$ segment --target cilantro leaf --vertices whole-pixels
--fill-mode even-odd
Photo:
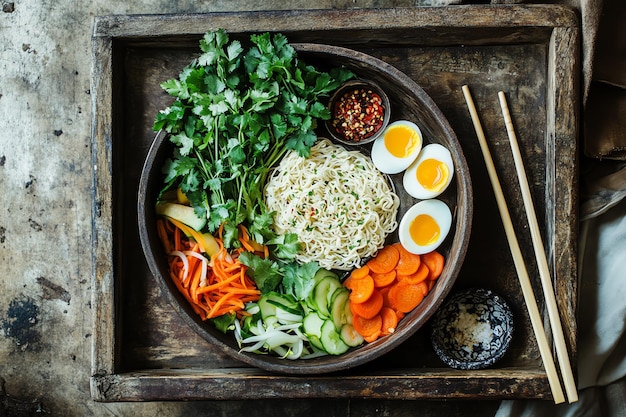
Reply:
[[[164,190],[180,186],[198,214],[207,217],[207,230],[213,232],[223,225],[223,244],[229,249],[240,246],[238,226],[243,223],[257,242],[270,244],[273,256],[290,261],[301,248],[296,235],[277,236],[272,229],[273,215],[267,212],[263,200],[263,187],[271,169],[290,149],[305,157],[317,139],[315,132],[318,119],[330,119],[330,113],[321,100],[354,74],[343,68],[333,68],[328,72],[320,71],[299,59],[295,50],[283,34],[260,33],[250,36],[250,43],[246,47],[237,39],[231,40],[224,29],[206,32],[200,41],[198,56],[180,72],[179,78],[163,81],[160,86],[175,100],[155,116],[153,129],[166,131],[175,148],[172,156],[163,165]]]
[[[314,279],[315,275],[320,268],[319,264],[316,262],[310,262],[300,265],[296,262],[291,262],[283,266],[284,275],[282,281],[282,285],[285,293],[293,295],[298,300],[305,300],[314,287],[315,281]]]
[[[260,291],[265,294],[276,289],[282,281],[282,275],[279,263],[268,258],[264,259],[249,252],[242,252],[239,258],[241,263],[248,267],[247,273],[255,282]]]

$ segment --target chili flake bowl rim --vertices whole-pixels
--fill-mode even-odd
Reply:
[[[387,93],[378,83],[366,78],[356,78],[345,82],[335,90],[329,99],[328,103],[328,107],[331,113],[331,118],[325,121],[326,130],[333,139],[343,144],[351,146],[358,146],[368,144],[374,141],[382,135],[391,120],[391,102]],[[337,133],[332,124],[334,118],[332,116],[334,104],[336,100],[343,96],[347,90],[356,87],[369,87],[381,96],[384,112],[382,124],[378,130],[372,135],[361,140],[355,141],[348,140],[344,136]]]

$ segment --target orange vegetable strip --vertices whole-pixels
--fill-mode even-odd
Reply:
[[[177,251],[181,251],[183,250],[181,241],[180,236],[180,232],[182,231],[178,228],[177,227],[174,231],[174,249]]]
[[[376,334],[381,332],[382,320],[380,313],[374,317],[369,319],[353,314],[353,322],[352,324],[355,330],[365,338]]]
[[[218,316],[216,314],[219,308],[223,304],[233,295],[230,294],[223,294],[216,302],[211,309],[211,311],[209,314],[209,318],[213,318]]]
[[[380,288],[385,287],[395,282],[396,278],[396,273],[395,269],[387,273],[381,274],[372,273],[370,274],[374,281],[376,288]]]
[[[366,263],[370,269],[371,272],[382,274],[393,270],[396,266],[399,260],[400,255],[397,248],[393,245],[389,245],[384,247],[378,251],[377,255]]]
[[[436,251],[433,251],[426,254],[422,255],[422,260],[428,267],[430,271],[428,278],[429,280],[433,280],[438,278],[441,274],[444,268],[445,260],[443,255]]]
[[[360,303],[365,301],[371,296],[374,291],[374,281],[371,276],[367,275],[366,277],[359,279],[351,279],[350,277],[344,282],[344,286],[345,286],[351,291],[349,298],[352,302]]]
[[[199,292],[204,293],[210,292],[225,286],[239,279],[239,275],[233,275],[223,280],[219,281],[215,283],[207,286],[201,287],[198,290]]]
[[[194,310],[197,314],[202,315],[202,309],[194,303],[189,294],[186,290],[187,289],[183,288],[180,282],[177,278],[176,276],[171,274],[171,278],[177,287],[179,291],[187,300],[191,305]]]
[[[360,303],[354,302],[350,302],[350,308],[353,314],[355,314],[367,319],[370,319],[374,317],[379,314],[383,305],[383,296],[378,290],[374,290],[370,297],[365,301]]]
[[[164,246],[165,252],[169,254],[172,250],[171,244],[169,238],[166,228],[165,222],[163,219],[159,218],[157,221],[157,229],[159,238]]]
[[[396,313],[392,308],[388,307],[383,307],[380,312],[382,320],[381,331],[382,329],[381,336],[389,335],[394,332],[398,324],[399,319]]]

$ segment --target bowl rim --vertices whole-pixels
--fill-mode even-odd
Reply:
[[[457,216],[454,235],[447,237],[452,241],[450,250],[451,258],[445,267],[443,273],[450,285],[436,285],[424,306],[408,314],[418,318],[417,322],[408,325],[409,320],[403,320],[391,337],[379,339],[338,356],[327,356],[311,359],[287,360],[272,356],[243,352],[233,347],[237,344],[231,334],[228,338],[221,337],[214,328],[209,331],[210,323],[202,322],[193,311],[188,303],[181,303],[173,289],[173,283],[168,283],[159,270],[159,261],[156,257],[150,242],[156,232],[146,221],[155,215],[152,201],[145,201],[155,176],[150,177],[150,159],[163,150],[161,146],[168,135],[162,131],[157,133],[146,158],[141,174],[139,186],[139,196],[137,205],[141,245],[150,269],[171,306],[194,331],[222,352],[234,359],[255,367],[274,372],[299,375],[331,373],[357,367],[373,360],[392,350],[413,335],[434,314],[451,288],[458,275],[466,253],[470,235],[473,207],[471,181],[466,161],[457,138],[448,121],[435,103],[416,82],[393,66],[379,59],[361,52],[338,46],[314,43],[292,43],[299,56],[307,54],[318,57],[330,54],[335,58],[370,68],[375,72],[403,85],[403,89],[410,91],[412,100],[424,107],[427,114],[436,120],[433,124],[445,139],[455,147],[456,157],[455,165],[458,171],[456,177],[458,193],[455,200]]]

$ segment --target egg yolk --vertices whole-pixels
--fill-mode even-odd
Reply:
[[[418,245],[422,246],[426,246],[436,242],[440,235],[440,229],[438,224],[433,217],[427,214],[419,214],[410,224],[409,229],[409,233],[414,242]]]
[[[416,168],[416,179],[426,189],[434,191],[439,191],[444,187],[447,181],[449,174],[448,166],[444,163],[435,159],[426,159]]]
[[[413,153],[420,143],[419,135],[415,130],[408,126],[404,125],[397,125],[389,128],[384,137],[384,144],[388,151],[394,156],[400,158],[405,158]]]

